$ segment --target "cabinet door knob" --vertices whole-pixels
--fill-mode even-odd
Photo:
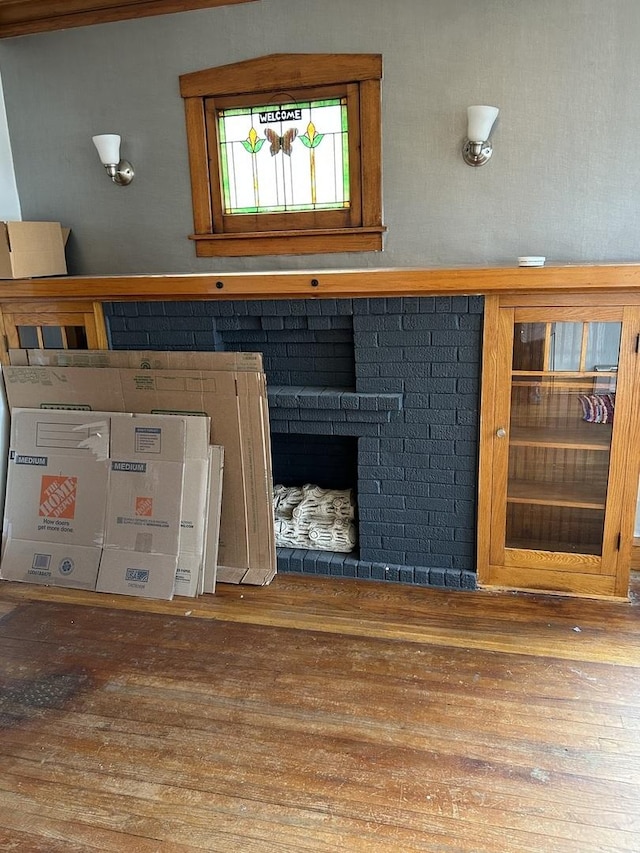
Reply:
[[[506,435],[506,429],[502,427],[501,427],[496,430],[496,436],[499,438],[504,438]]]

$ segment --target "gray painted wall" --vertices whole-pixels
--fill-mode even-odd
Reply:
[[[0,80],[0,221],[21,220],[21,214],[13,163],[9,133],[2,92],[2,85]]]
[[[551,262],[638,261],[640,100],[636,94],[640,68],[640,3],[633,0],[318,0],[262,0],[252,3],[0,41],[0,64],[23,219],[58,219],[74,229],[69,248],[71,272],[91,274],[247,270],[488,265],[510,263],[521,254],[545,254]],[[275,52],[380,52],[383,56],[384,221],[388,228],[384,253],[238,259],[197,259],[189,239],[192,223],[183,105],[178,86],[179,74]],[[496,104],[502,111],[493,132],[494,159],[476,170],[464,165],[459,150],[464,135],[466,106],[475,103]],[[136,167],[136,179],[128,189],[108,182],[90,138],[100,132],[121,132],[124,154]]]

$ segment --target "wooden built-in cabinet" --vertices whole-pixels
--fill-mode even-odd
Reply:
[[[478,548],[478,577],[483,586],[561,592],[589,596],[627,597],[638,482],[638,450],[639,410],[636,391],[640,383],[640,304],[595,306],[592,299],[577,305],[544,304],[544,296],[531,299],[493,296],[486,303],[481,428]]]
[[[101,304],[110,301],[300,298],[333,298],[484,295],[485,304],[478,486],[478,580],[481,587],[548,591],[575,595],[627,598],[630,568],[640,569],[640,541],[634,539],[640,453],[640,264],[530,268],[342,270],[314,273],[300,272],[68,277],[0,283],[1,362],[6,363],[8,347],[109,348]]]
[[[90,301],[52,301],[42,300],[31,302],[6,302],[0,306],[0,322],[2,326],[2,345],[0,349],[0,363],[8,363],[8,350],[22,348],[51,349],[108,349],[108,343],[101,303]]]

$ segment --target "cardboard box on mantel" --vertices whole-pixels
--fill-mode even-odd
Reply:
[[[66,275],[67,269],[65,254],[65,246],[69,233],[69,229],[64,229],[59,222],[11,221],[1,221],[0,226],[0,279],[14,279],[49,276]]]

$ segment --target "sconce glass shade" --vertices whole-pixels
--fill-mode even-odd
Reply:
[[[475,105],[467,107],[468,125],[467,138],[472,142],[485,142],[489,137],[491,130],[499,112],[498,108],[492,106],[480,105]]]
[[[120,135],[114,134],[104,134],[91,137],[98,152],[100,159],[112,181],[121,186],[126,186],[131,183],[135,174],[132,165],[126,160],[120,160],[120,147],[121,139]]]
[[[120,163],[120,147],[121,139],[120,135],[114,134],[103,134],[94,136],[92,138],[98,152],[101,161],[103,165],[116,164]]]
[[[462,151],[463,159],[468,165],[476,167],[484,164],[492,157],[492,145],[489,139],[490,132],[500,110],[496,107],[483,105],[475,105],[467,108],[468,125],[467,138],[464,143]]]

